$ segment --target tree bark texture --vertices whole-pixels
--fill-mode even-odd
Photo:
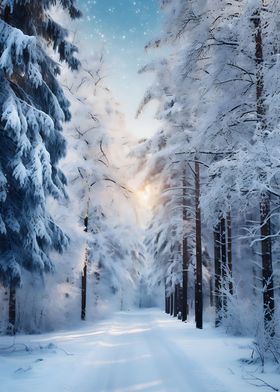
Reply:
[[[221,286],[222,288],[221,281],[222,276],[221,271],[221,233],[221,227],[220,223],[215,227],[214,232],[214,259],[215,281],[215,301],[216,315],[215,324],[217,328],[220,325],[221,321],[222,299],[221,296]]]
[[[85,260],[83,269],[82,273],[81,284],[81,319],[84,320],[86,319],[86,313],[87,293],[87,277],[88,257],[88,250],[86,246],[85,256]],[[88,216],[86,216],[84,220],[84,224],[85,228],[84,231],[87,232],[88,232]]]
[[[182,288],[183,292],[182,299],[182,320],[184,323],[187,319],[188,313],[188,278],[189,258],[188,245],[188,241],[187,236],[183,235],[182,258]],[[187,220],[187,202],[186,198],[187,196],[187,192],[186,185],[187,187],[186,173],[186,169],[184,169],[183,172],[183,183],[182,181],[183,187],[183,222],[184,224]]]
[[[16,288],[14,287],[10,287],[9,294],[9,324],[7,333],[11,335],[15,335],[16,331]]]
[[[201,221],[200,198],[200,164],[196,160],[195,165],[195,205],[196,227],[196,271],[195,294],[195,312],[196,326],[199,330],[203,328],[203,303],[202,280],[202,251],[201,228]]]

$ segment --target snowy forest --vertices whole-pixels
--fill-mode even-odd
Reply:
[[[144,131],[136,134],[111,79],[112,56],[97,34],[84,35],[82,25],[99,23],[84,4],[91,4],[94,13],[100,1],[50,0],[1,0],[0,5],[0,375],[0,391],[40,391],[123,392],[143,391],[226,392],[280,391],[280,18],[280,3],[276,0],[167,0],[109,1],[103,7],[111,14],[116,13],[117,3],[124,14],[131,5],[137,14],[151,11],[153,2],[159,25],[151,33],[143,33],[145,41],[132,85],[116,73],[115,78],[131,102],[134,120]],[[139,84],[144,92],[134,107],[134,92]],[[120,60],[126,50],[115,44]],[[147,112],[155,130],[145,119]],[[152,15],[146,22],[153,26]]]

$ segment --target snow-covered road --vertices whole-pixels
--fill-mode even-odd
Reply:
[[[26,392],[58,392],[62,391],[75,392],[131,392],[135,391],[158,392],[251,392],[259,389],[249,384],[244,378],[244,370],[237,361],[241,356],[249,357],[249,339],[229,338],[209,327],[202,331],[195,330],[193,324],[184,324],[164,314],[156,309],[118,313],[112,318],[94,325],[89,324],[75,331],[33,336],[22,336],[16,337],[15,345],[8,348],[10,342],[7,337],[0,338],[1,351],[0,368],[1,391]]]

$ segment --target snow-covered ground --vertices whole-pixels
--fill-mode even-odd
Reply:
[[[7,337],[0,337],[0,390],[18,392],[58,392],[62,391],[81,392],[131,392],[135,391],[158,392],[241,392],[272,391],[269,387],[258,387],[250,384],[264,385],[254,377],[260,377],[275,387],[280,387],[280,375],[266,373],[260,376],[253,367],[241,363],[240,358],[250,358],[250,340],[243,338],[232,338],[208,326],[202,331],[196,330],[191,323],[184,324],[164,314],[160,310],[152,309],[118,313],[111,318],[94,325],[87,323],[80,329],[36,336],[18,336],[14,339]]]

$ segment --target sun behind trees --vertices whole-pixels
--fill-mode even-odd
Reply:
[[[153,85],[146,91],[137,114],[138,118],[152,100],[158,101],[157,119],[162,123],[160,129],[151,138],[133,143],[126,133],[124,117],[107,81],[108,63],[106,50],[91,51],[76,31],[75,20],[81,16],[74,0],[30,1],[5,0],[0,3],[0,112],[0,257],[1,329],[3,333],[38,332],[71,325],[75,321],[90,321],[118,310],[128,310],[136,306],[161,306],[168,313],[184,322],[194,319],[197,329],[203,329],[205,320],[233,334],[254,336],[254,348],[263,367],[266,356],[280,363],[279,252],[279,179],[279,102],[280,6],[277,1],[160,0],[164,24],[159,36],[147,44],[146,50],[162,51],[160,57],[140,69],[139,74],[150,72],[155,76]]]

